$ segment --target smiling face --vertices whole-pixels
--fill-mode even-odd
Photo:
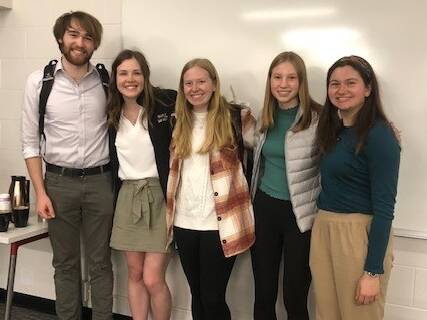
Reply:
[[[345,125],[351,125],[357,114],[363,106],[365,102],[365,98],[369,96],[371,92],[370,87],[366,85],[358,72],[352,67],[347,65],[345,66],[336,68],[331,74],[328,85],[328,96],[332,104],[339,109]]]
[[[69,26],[66,30],[62,38],[58,40],[60,44],[61,50],[66,60],[70,63],[76,66],[82,66],[88,63],[95,49],[95,45],[94,40],[80,25],[76,19],[72,19]]]
[[[271,92],[274,97],[277,101],[280,107],[284,109],[294,107],[298,104],[298,100],[299,80],[297,72],[295,68],[292,63],[288,62],[282,62],[273,68],[271,73],[270,82],[270,86]]]
[[[138,62],[135,58],[131,58],[123,61],[117,68],[116,75],[116,82],[118,91],[122,94],[124,100],[135,100],[139,97],[143,90],[144,86],[144,77],[140,66]]]
[[[193,106],[193,110],[197,112],[207,111],[209,104],[210,100],[215,89],[215,85],[208,72],[204,69],[198,66],[194,66],[189,69],[184,73],[183,78],[183,90],[185,97],[189,103]]]

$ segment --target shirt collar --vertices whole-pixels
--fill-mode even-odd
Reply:
[[[62,60],[62,56],[57,59],[58,61],[56,65],[55,71],[54,72],[54,76],[60,70],[62,71],[60,72],[65,72],[63,67]],[[95,67],[90,61],[89,63],[89,69],[87,73],[84,77],[85,77],[95,71]]]

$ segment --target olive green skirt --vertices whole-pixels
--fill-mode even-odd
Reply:
[[[166,210],[166,205],[160,183],[158,178],[148,178],[140,180],[124,180],[121,189],[120,189],[116,205],[110,244],[113,249],[127,251],[150,252],[164,253],[168,252],[167,245]]]

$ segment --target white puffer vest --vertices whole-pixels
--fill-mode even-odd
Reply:
[[[317,209],[316,202],[318,196],[320,192],[320,185],[319,164],[320,156],[317,148],[315,144],[315,138],[318,121],[318,113],[312,112],[312,121],[308,129],[294,133],[292,129],[302,116],[301,109],[299,109],[294,122],[286,134],[284,144],[285,152],[286,172],[290,197],[297,224],[301,232],[304,232],[311,229]],[[259,136],[254,153],[254,163],[251,184],[251,196],[253,202],[259,183],[261,165],[261,151],[266,138],[266,131]]]

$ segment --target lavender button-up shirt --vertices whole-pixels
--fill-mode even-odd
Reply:
[[[38,107],[43,75],[42,70],[34,72],[28,77],[24,97],[22,120],[22,150],[25,159],[33,157],[42,156],[46,162],[60,166],[72,168],[87,168],[109,163],[107,127],[106,99],[99,75],[91,64],[88,72],[78,83],[64,72],[61,62],[59,61],[56,67],[54,84],[46,105],[45,130],[46,141],[43,141],[41,148],[38,129],[39,113]]]

